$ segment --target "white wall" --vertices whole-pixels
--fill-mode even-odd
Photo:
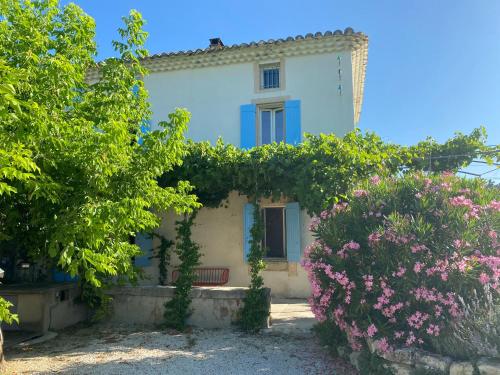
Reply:
[[[210,140],[213,144],[221,135],[225,142],[240,146],[240,116],[239,109],[241,104],[249,104],[255,99],[288,96],[292,99],[301,99],[302,131],[315,134],[324,133],[335,133],[341,136],[354,128],[351,55],[349,52],[309,55],[284,58],[285,89],[257,94],[254,87],[254,63],[246,63],[204,68],[153,73],[145,79],[145,85],[149,91],[153,114],[153,124],[168,119],[167,115],[177,107],[187,108],[193,114],[187,136],[196,141]],[[339,80],[337,56],[341,56],[342,66],[342,96],[338,91]]]
[[[198,214],[192,230],[192,239],[201,246],[200,251],[203,255],[201,259],[202,266],[209,267],[226,267],[230,269],[228,286],[239,287],[248,286],[250,281],[248,264],[244,262],[243,249],[243,212],[244,206],[248,201],[246,197],[232,192],[226,205],[217,209],[203,208]],[[273,296],[302,298],[310,296],[310,288],[306,273],[298,263],[288,264],[288,267],[296,269],[296,273],[286,270],[267,270],[262,272],[264,279],[265,286],[270,288]],[[162,224],[157,232],[169,239],[175,239],[176,234],[174,222],[180,218],[172,213],[163,214]],[[308,229],[310,218],[303,210],[301,220],[301,245],[302,251],[312,240],[312,236]],[[143,281],[143,284],[158,284],[158,259],[153,259],[151,266],[143,268],[150,279]],[[171,271],[178,263],[177,257],[172,257],[172,266],[169,270],[168,278],[171,279]]]

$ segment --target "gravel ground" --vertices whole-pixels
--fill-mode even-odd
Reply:
[[[62,332],[54,339],[38,345],[12,348],[6,352],[7,368],[6,374],[47,374],[51,373],[72,374],[205,374],[253,374],[327,374],[350,375],[355,373],[350,366],[342,362],[331,359],[313,337],[295,338],[287,336],[261,335],[253,336],[234,331],[222,330],[196,330],[186,334],[171,332],[99,326],[73,328]]]

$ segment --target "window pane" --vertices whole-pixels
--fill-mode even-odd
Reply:
[[[277,68],[273,70],[273,87],[278,88],[279,86],[279,68],[278,70]]]
[[[271,142],[271,111],[262,111],[261,120],[261,144],[270,144]]]
[[[283,110],[279,110],[275,111],[275,141],[279,143],[285,140],[284,135],[284,121]]]
[[[284,216],[284,209],[281,207],[273,208],[264,208],[265,220],[265,246],[267,251],[266,254],[267,257],[276,257],[283,258],[285,255],[284,247],[285,249],[284,238],[284,224],[283,220]]]
[[[263,68],[261,77],[262,81],[261,83],[261,87],[265,89],[274,88],[279,88],[279,67],[274,67],[270,68]]]

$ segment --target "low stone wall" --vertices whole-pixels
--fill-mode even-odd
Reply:
[[[89,314],[87,306],[79,301],[81,291],[76,283],[52,283],[48,284],[40,284],[0,285],[0,296],[4,298],[13,304],[11,311],[19,316],[19,324],[15,323],[10,325],[3,323],[1,328],[6,331],[18,330],[34,332],[43,334],[50,330],[59,330],[70,326],[87,319]]]
[[[174,294],[175,287],[171,286],[125,286],[111,289],[109,293],[113,298],[113,312],[110,323],[156,325],[161,324],[164,320],[165,302],[171,300]],[[248,288],[240,287],[194,287],[191,293],[192,301],[192,314],[186,322],[190,325],[203,328],[226,328],[236,323],[238,313],[243,303]],[[270,289],[266,289],[270,308]]]
[[[475,362],[469,361],[456,361],[449,357],[439,355],[416,349],[404,348],[385,353],[376,353],[381,357],[388,361],[392,370],[395,375],[412,375],[418,372],[418,370],[427,370],[429,374],[456,375],[500,375],[500,359],[486,358],[482,358]],[[358,356],[355,352],[350,355],[350,360],[353,365],[358,368]],[[375,351],[373,343],[368,343],[371,352]]]

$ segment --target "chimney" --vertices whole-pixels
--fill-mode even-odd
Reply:
[[[218,38],[213,38],[209,39],[210,43],[209,48],[211,49],[220,48],[224,46],[224,45],[221,39],[217,37]]]

